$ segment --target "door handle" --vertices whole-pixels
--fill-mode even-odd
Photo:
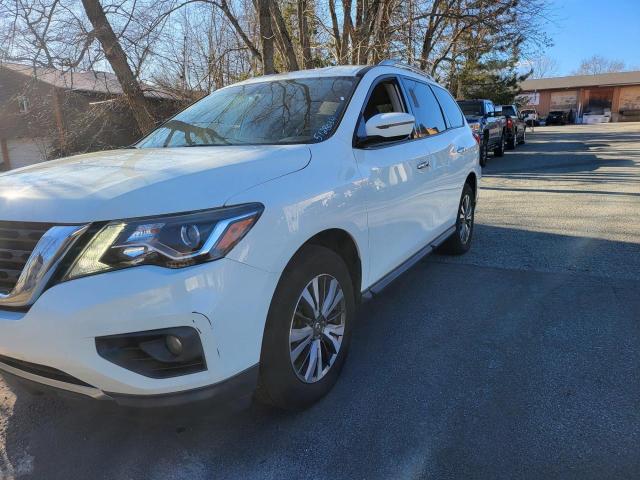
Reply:
[[[421,162],[417,165],[417,169],[423,169],[431,166],[429,160],[426,160]]]
[[[466,148],[464,147],[458,147],[456,150],[457,153],[460,154],[464,153],[466,150]]]

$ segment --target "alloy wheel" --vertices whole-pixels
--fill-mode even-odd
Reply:
[[[291,322],[289,338],[291,364],[296,375],[300,380],[306,383],[314,383],[319,381],[328,373],[335,361],[340,351],[345,331],[346,309],[344,294],[341,286],[337,279],[327,274],[321,274],[312,279],[303,290],[298,299]]]
[[[460,205],[459,218],[458,220],[459,224],[459,234],[461,243],[466,244],[468,241],[470,236],[473,223],[473,207],[470,196],[467,194],[465,194],[462,200]]]

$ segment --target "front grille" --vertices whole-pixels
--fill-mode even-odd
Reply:
[[[1,355],[0,356],[0,362],[19,370],[46,378],[75,385],[96,388],[91,385],[76,378],[64,372],[51,367],[32,363]]]
[[[36,245],[43,235],[53,225],[41,223],[13,222],[0,221],[0,294],[7,294],[14,288],[25,265]]]

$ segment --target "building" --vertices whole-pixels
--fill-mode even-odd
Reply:
[[[521,102],[531,108],[535,108],[540,116],[544,118],[550,111],[573,111],[578,120],[585,115],[607,115],[608,111],[612,122],[631,121],[640,121],[640,71],[631,71],[590,75],[584,75],[524,80],[520,86],[522,90]]]
[[[0,171],[21,167],[68,154],[131,145],[139,136],[137,125],[124,99],[121,87],[114,74],[103,72],[75,72],[11,63],[0,63]],[[166,118],[185,106],[185,102],[166,92],[147,85],[142,85],[154,114],[159,119]]]

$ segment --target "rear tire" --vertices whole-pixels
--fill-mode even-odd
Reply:
[[[488,144],[486,140],[483,140],[483,142],[480,147],[480,156],[479,163],[481,167],[485,167],[487,165],[488,155]]]
[[[455,231],[442,245],[438,250],[444,253],[454,255],[460,255],[466,253],[470,248],[473,234],[475,211],[475,196],[472,188],[467,182],[463,188],[456,219]]]
[[[508,143],[507,144],[507,148],[511,150],[514,150],[516,147],[518,143],[517,137],[518,139],[518,134],[517,129],[515,129],[513,134]]]
[[[526,128],[525,128],[522,133],[521,139],[520,139],[518,143],[521,144],[525,144],[526,142]]]
[[[355,315],[355,299],[352,280],[347,267],[342,258],[329,248],[310,244],[297,253],[285,269],[277,286],[268,314],[262,345],[259,385],[255,395],[259,401],[287,410],[301,410],[311,405],[328,393],[336,382],[347,357]]]
[[[505,138],[504,131],[501,136],[499,145],[494,149],[494,155],[497,157],[501,157],[504,155],[505,151]]]

